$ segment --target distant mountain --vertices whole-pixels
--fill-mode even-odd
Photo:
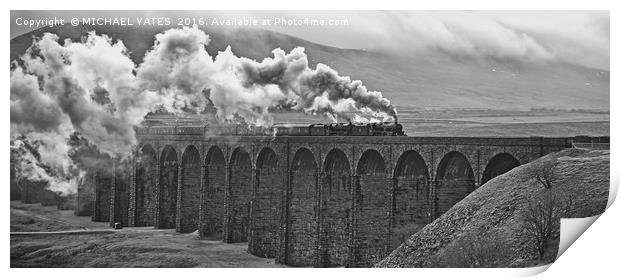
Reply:
[[[259,60],[271,56],[271,49],[280,48],[288,52],[299,45],[305,48],[312,66],[323,62],[343,74],[362,80],[370,90],[381,91],[401,109],[430,107],[512,109],[547,108],[570,109],[599,109],[608,110],[610,90],[609,71],[589,68],[567,63],[549,62],[541,63],[522,61],[504,61],[453,57],[439,51],[413,57],[399,56],[361,50],[343,49],[318,44],[295,37],[270,31],[253,29],[205,29],[212,38],[207,50],[212,56],[230,45],[237,55]],[[87,27],[58,26],[53,28],[45,27],[11,39],[10,61],[17,59],[31,44],[34,36],[39,37],[45,32],[55,33],[62,39],[78,40],[91,30],[122,40],[130,52],[130,56],[136,63],[140,63],[144,53],[152,47],[155,35],[164,28],[126,27]]]

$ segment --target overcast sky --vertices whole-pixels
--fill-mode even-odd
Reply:
[[[322,44],[343,48],[363,49],[380,51],[420,53],[437,50],[457,55],[538,61],[556,60],[570,62],[590,67],[609,69],[610,32],[609,11],[435,11],[253,11],[12,11],[11,15],[11,38],[33,29],[16,25],[16,18],[37,19],[56,16],[68,20],[74,17],[168,17],[173,18],[180,17],[197,17],[225,19],[244,16],[259,19],[269,19],[279,17],[287,19],[343,19],[349,22],[346,26],[328,26],[322,27],[294,26],[258,27],[284,33]]]

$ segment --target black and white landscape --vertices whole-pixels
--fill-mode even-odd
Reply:
[[[587,217],[603,213],[608,202],[610,122],[609,12],[570,11],[472,12],[372,11],[359,12],[247,11],[243,12],[123,11],[12,11],[10,48],[11,160],[11,267],[531,267],[554,262],[559,247],[559,218]],[[346,18],[346,26],[313,27],[217,26],[177,26],[174,18],[202,18]],[[80,17],[141,19],[171,18],[171,25],[64,25],[29,28],[15,24],[19,18]]]

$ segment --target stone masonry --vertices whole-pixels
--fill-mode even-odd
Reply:
[[[275,258],[278,263],[296,266],[330,267],[335,266],[355,267],[369,266],[382,259],[411,235],[435,219],[486,181],[519,165],[570,146],[570,138],[472,138],[349,136],[293,136],[287,137],[251,136],[210,136],[199,129],[185,129],[171,126],[138,129],[140,145],[132,166],[115,173],[92,172],[95,189],[93,219],[97,221],[113,220],[129,226],[149,226],[176,230],[182,234],[198,230],[201,238],[218,239],[228,243],[248,242],[248,251],[257,256]]]

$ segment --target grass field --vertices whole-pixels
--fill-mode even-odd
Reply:
[[[398,118],[403,127],[406,134],[410,136],[461,136],[465,137],[484,136],[520,137],[526,136],[566,137],[579,135],[600,136],[609,135],[609,113],[598,111],[551,111],[547,110],[531,111],[527,110],[521,111],[512,111],[480,109],[449,109],[445,108],[425,109],[413,107],[404,107],[399,110]],[[330,120],[324,117],[311,116],[298,113],[274,113],[274,123],[306,124],[315,123],[330,123]]]
[[[22,204],[18,201],[11,201],[10,267],[17,267],[284,267],[276,264],[273,259],[260,258],[247,253],[247,243],[226,244],[219,240],[199,240],[197,234],[180,234],[172,230],[156,230],[151,227],[116,230],[109,228],[107,223],[90,222],[90,217],[75,217],[72,211],[59,211],[52,207],[44,207],[39,204]]]
[[[40,204],[24,204],[19,201],[11,201],[10,220],[10,232],[48,232],[68,230],[78,230],[97,229],[108,228],[107,223],[92,222],[90,217],[80,217],[74,216],[73,210],[57,210],[56,206],[43,206]]]
[[[221,241],[211,240],[199,240],[196,234],[179,234],[171,230],[155,230],[151,228],[130,228],[119,231],[95,232],[88,234],[52,234],[30,235],[11,235],[10,243],[11,247],[11,267],[283,267],[275,263],[273,259],[260,258],[247,253],[247,243],[226,244]]]

